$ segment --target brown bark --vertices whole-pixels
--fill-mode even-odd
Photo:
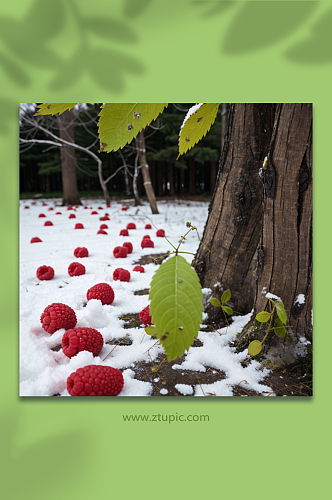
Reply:
[[[259,240],[261,227],[262,202],[262,183],[258,172],[268,151],[272,134],[275,106],[266,104],[231,104],[229,116],[229,127],[219,168],[215,191],[210,204],[208,219],[206,223],[202,240],[209,250],[204,245],[200,244],[196,258],[195,269],[200,279],[202,287],[213,289],[213,296],[220,298],[223,291],[230,288],[232,295],[230,303],[236,312],[247,313],[252,309],[255,297],[254,258]],[[220,322],[221,309],[209,305],[206,309],[210,321]]]
[[[137,135],[137,140],[139,152],[139,160],[142,172],[143,179],[143,183],[149,203],[153,214],[159,214],[157,206],[154,192],[149,172],[149,167],[146,161],[144,132],[143,130]]]
[[[311,338],[312,330],[312,160],[312,104],[280,104],[277,108],[274,137],[269,153],[267,165],[263,172],[264,191],[262,232],[259,250],[260,254],[257,272],[257,293],[254,314],[268,308],[265,293],[269,292],[282,299],[288,319],[287,324],[292,327],[287,329],[287,336],[281,339],[270,333],[265,345],[269,347],[269,354],[274,356],[273,361],[282,364],[289,363],[297,357],[291,348],[300,337]],[[301,305],[297,299],[300,294],[305,298]]]
[[[215,188],[217,172],[216,169],[216,162],[215,160],[211,160],[210,163],[210,191],[212,194]]]
[[[68,144],[63,144],[61,148],[61,162],[62,176],[63,194],[62,205],[80,205],[81,203],[79,196],[77,185],[75,153],[75,148],[67,145]],[[66,141],[74,143],[74,115],[72,110],[68,110],[57,116],[59,127],[59,134],[60,138]]]

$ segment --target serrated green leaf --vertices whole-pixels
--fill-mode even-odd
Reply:
[[[197,336],[200,325],[202,323],[203,301],[203,296],[198,276],[188,262],[181,255],[175,255],[162,264],[153,276],[149,295],[150,301],[150,314],[156,329],[156,336],[160,341],[164,348],[169,361],[182,356],[185,350],[189,349]]]
[[[214,297],[210,299],[210,303],[214,306],[219,307],[221,306],[221,304],[218,298]]]
[[[107,152],[115,151],[122,148],[127,144],[131,142],[133,138],[137,136],[139,132],[157,118],[158,115],[163,112],[164,108],[169,104],[166,103],[108,103],[103,105],[98,125],[101,147],[100,151]]]
[[[279,317],[283,324],[286,324],[287,322],[287,315],[284,308],[284,304],[283,303],[279,301],[280,302],[276,302],[276,308],[278,317]]]
[[[229,289],[225,291],[222,295],[221,300],[222,304],[223,304],[227,303],[230,299],[231,297],[231,293]]]
[[[34,115],[34,116],[45,115],[53,115],[58,113],[61,114],[65,111],[71,109],[79,103],[42,103],[44,104],[38,106],[39,110]]]
[[[256,320],[262,323],[264,323],[270,320],[271,319],[271,315],[270,313],[266,311],[262,311],[256,315]]]
[[[189,117],[185,122],[180,132],[179,139],[179,154],[177,159],[183,154],[185,153],[203,138],[210,129],[216,118],[219,106],[219,103],[204,103],[192,114]]]
[[[255,356],[261,352],[262,346],[261,342],[257,340],[255,340],[251,342],[248,347],[248,352],[250,356]]]
[[[283,338],[286,334],[286,330],[284,327],[282,322],[279,317],[275,319],[274,324],[275,328],[274,331],[276,335],[280,338]]]
[[[223,311],[228,315],[233,315],[233,309],[231,307],[227,306],[222,306]]]

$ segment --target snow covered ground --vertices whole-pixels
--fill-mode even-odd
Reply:
[[[145,273],[133,272],[134,263],[144,255],[167,253],[172,249],[164,237],[156,237],[156,229],[164,229],[169,240],[176,246],[183,234],[187,231],[186,222],[190,221],[202,236],[208,209],[208,203],[199,202],[171,201],[158,202],[159,214],[152,215],[148,203],[138,208],[127,202],[112,202],[108,208],[103,200],[82,200],[83,205],[70,210],[60,206],[61,199],[20,201],[20,396],[68,396],[66,385],[67,377],[79,368],[92,364],[108,365],[122,370],[125,385],[119,396],[150,396],[153,388],[151,383],[136,379],[133,369],[138,362],[148,363],[157,360],[163,350],[162,346],[154,345],[156,340],[145,334],[143,324],[134,328],[124,329],[125,320],[119,318],[131,313],[138,313],[149,304],[148,295],[135,295],[133,292],[149,288],[154,273],[158,268],[155,263],[144,264]],[[204,396],[202,391],[220,396],[232,396],[234,386],[239,385],[265,395],[271,395],[272,389],[264,384],[264,379],[270,372],[253,359],[246,368],[240,363],[249,356],[246,350],[238,354],[230,344],[247,320],[248,316],[237,317],[230,327],[214,332],[204,332],[204,324],[197,336],[204,346],[190,348],[181,364],[174,364],[172,368],[179,373],[178,382],[175,387],[179,395]],[[69,360],[61,350],[51,350],[60,345],[65,329],[58,330],[52,335],[44,331],[40,322],[40,317],[45,307],[55,302],[61,302],[73,308],[77,317],[77,327],[88,327],[97,329],[103,336],[105,343],[99,355],[95,357],[85,350]],[[209,368],[223,371],[227,377],[210,384],[190,385],[181,383],[181,376],[187,370],[204,372]],[[99,300],[87,300],[86,291],[97,283],[109,283],[114,290],[115,298],[111,305],[102,305]],[[132,242],[133,252],[125,258],[116,259],[113,255],[113,249],[127,241]],[[199,241],[195,232],[190,232],[185,243],[181,247],[183,251],[196,253]],[[41,282],[36,276],[37,268],[43,265],[51,266],[55,272],[53,279]],[[113,272],[118,266],[127,270],[132,274],[129,282],[113,281]],[[81,262],[85,267],[87,273],[72,278],[68,273],[68,266],[73,262]],[[86,247],[89,252],[88,258],[76,258],[73,253],[76,247]],[[141,240],[146,233],[150,235],[155,248],[141,248]],[[132,345],[110,345],[105,342],[123,339],[128,334]],[[119,236],[120,230],[125,229],[130,222],[136,223],[136,229],[129,230],[129,236]],[[107,225],[106,234],[97,234],[102,223]],[[30,243],[32,237],[39,237],[43,242]],[[207,301],[210,290],[206,289],[202,291]],[[77,223],[82,223],[85,229],[74,229]],[[194,256],[182,254],[190,263]],[[107,213],[110,219],[105,221],[99,220]],[[160,393],[166,396],[167,390],[161,386]],[[45,221],[51,221],[54,226],[45,226]],[[153,229],[145,229],[145,224],[151,224]],[[46,217],[38,217],[42,212]],[[76,218],[68,218],[73,213]]]

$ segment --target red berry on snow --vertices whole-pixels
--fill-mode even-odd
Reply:
[[[38,217],[40,218],[45,217],[46,217],[45,214],[41,213],[41,215],[40,213]]]
[[[146,224],[145,227],[145,229],[152,229],[152,226],[150,224]]]
[[[143,241],[145,239],[151,239],[149,235],[144,235],[143,237]]]
[[[50,221],[46,221],[44,225],[45,226],[53,226],[53,223]]]
[[[152,240],[146,238],[142,240],[141,245],[142,249],[145,248],[152,247],[153,249],[154,245],[154,244]]]
[[[77,262],[74,262],[70,264],[68,268],[68,274],[71,276],[79,276],[85,274],[85,267],[81,264]]]
[[[41,280],[51,280],[54,276],[54,270],[53,268],[49,266],[43,265],[38,268],[36,274],[38,279]]]
[[[71,205],[68,205],[67,210],[72,210],[73,209]]]
[[[128,209],[126,207],[122,207],[121,209],[122,211],[126,211]]]
[[[106,224],[102,224],[100,227],[100,229],[108,229],[108,226]]]
[[[63,213],[59,212],[56,212],[56,215],[61,215]]]
[[[101,334],[96,330],[92,328],[82,328],[78,327],[76,328],[67,330],[62,338],[62,346],[63,352],[67,357],[71,358],[79,352],[83,351],[87,351],[91,352],[94,356],[98,355],[102,348],[104,343],[104,340]]]
[[[159,237],[164,237],[165,235],[165,231],[163,229],[159,229],[156,233],[156,236]]]
[[[70,214],[69,217],[69,219],[76,218],[76,215],[74,214]]]
[[[128,236],[129,234],[128,230],[126,229],[122,229],[124,230],[121,230],[119,234],[123,236]]]
[[[105,215],[105,216],[100,218],[101,222],[102,221],[110,220],[111,219],[107,216],[109,215]]]
[[[42,240],[38,237],[33,237],[30,242],[31,243],[42,242]]]
[[[84,229],[84,228],[83,224],[79,223],[76,223],[75,225],[75,229]]]
[[[107,305],[111,304],[114,300],[114,292],[111,286],[105,283],[99,283],[101,284],[97,284],[90,288],[87,292],[87,300],[96,299],[102,300],[101,301],[103,305],[107,304]]]
[[[101,229],[96,233],[99,234],[103,234],[107,235],[108,233],[102,229]]]
[[[113,278],[115,281],[119,280],[122,282],[129,282],[130,280],[130,272],[122,268],[117,268],[113,273]]]
[[[77,247],[74,251],[74,256],[78,258],[88,257],[88,252],[87,248],[83,247]]]
[[[133,271],[140,272],[140,273],[144,273],[145,271],[143,267],[138,265],[139,266],[135,266],[133,269]]]
[[[129,250],[125,247],[118,246],[114,248],[113,253],[113,254],[115,258],[123,258],[127,257],[128,251]]]
[[[127,226],[128,231],[130,229],[136,229],[136,225],[133,223],[129,223]]]
[[[149,306],[147,306],[139,313],[139,317],[141,321],[144,325],[152,325],[152,319],[150,315],[150,313]]]
[[[133,249],[133,247],[131,243],[129,242],[125,242],[123,245],[123,247],[127,248],[128,252],[128,254],[132,253]]]
[[[53,211],[54,209],[55,208],[51,207],[47,210],[49,211]]]
[[[76,314],[72,308],[67,305],[60,303],[53,303],[46,307],[43,312],[40,318],[41,323],[44,330],[49,333],[52,334],[59,329],[64,328],[67,330],[75,327],[77,322]]]
[[[124,383],[122,372],[115,368],[109,366],[95,365],[88,365],[73,372],[67,379],[67,387],[68,393],[72,396],[117,396],[122,391]]]
[[[91,215],[93,215],[97,214],[98,216],[98,212],[97,211],[93,211],[92,213],[91,211]]]
[[[30,207],[29,206],[25,206],[24,209],[29,209]]]

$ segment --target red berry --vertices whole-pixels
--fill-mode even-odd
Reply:
[[[75,229],[84,229],[84,228],[83,224],[79,223],[76,223],[75,225]]]
[[[144,273],[145,271],[143,267],[138,265],[139,266],[135,266],[133,269],[133,271],[140,272],[140,273]]]
[[[38,268],[36,274],[38,279],[41,280],[51,280],[54,276],[54,270],[53,268],[49,266],[43,265]]]
[[[107,203],[107,207],[110,207],[112,205],[108,204]]]
[[[72,308],[67,305],[60,303],[53,303],[46,307],[43,312],[40,318],[41,323],[44,330],[49,333],[52,334],[59,329],[64,328],[67,330],[75,327],[77,322],[76,314]]]
[[[101,222],[102,221],[110,220],[111,219],[107,216],[109,215],[105,215],[105,216],[100,218]]]
[[[46,217],[45,214],[39,214],[38,218],[39,216],[39,218]]]
[[[91,211],[91,215],[96,215],[97,214],[98,216],[98,212],[97,211],[93,211],[92,213]]]
[[[42,240],[38,237],[33,237],[30,242],[31,243],[42,242]]]
[[[103,305],[107,304],[107,305],[111,304],[114,300],[114,292],[111,286],[105,283],[99,283],[101,284],[97,284],[90,288],[87,292],[87,300],[96,299],[101,300],[101,301]]]
[[[108,229],[108,226],[106,224],[102,224],[100,227],[100,229]]]
[[[98,209],[99,210],[103,210],[103,207],[99,206]]]
[[[130,280],[130,272],[122,268],[117,268],[113,273],[113,278],[115,281],[119,280],[122,282],[129,282]]]
[[[121,230],[119,234],[123,236],[128,236],[129,234],[128,230],[126,229],[122,229],[124,230]]]
[[[99,234],[103,234],[107,235],[108,233],[102,229],[101,229],[96,233]]]
[[[74,256],[78,258],[88,257],[88,252],[87,248],[83,247],[77,247],[74,251]]]
[[[68,268],[68,274],[71,276],[79,276],[85,274],[85,267],[81,264],[77,262],[74,262],[70,264]]]
[[[128,249],[127,248],[122,246],[123,247],[118,246],[114,248],[113,253],[114,257],[117,258],[123,258],[127,257],[128,251]]]
[[[49,211],[53,211],[54,209],[55,208],[51,207],[47,210]]]
[[[145,227],[145,229],[152,229],[152,226],[150,224],[146,224]]]
[[[129,242],[125,242],[123,245],[123,247],[127,248],[128,252],[128,254],[132,253],[133,249],[133,247],[131,243]]]
[[[67,210],[72,210],[73,209],[71,205],[68,205]]]
[[[143,241],[145,239],[151,239],[149,235],[144,235],[143,237]]]
[[[164,237],[165,235],[165,231],[163,229],[159,229],[156,233],[156,236],[159,237]]]
[[[152,240],[146,238],[142,240],[141,244],[142,250],[143,248],[152,247],[153,249],[154,245],[154,244]]]
[[[63,213],[59,212],[56,212],[56,215],[61,215]]]
[[[83,351],[87,351],[91,352],[94,356],[98,355],[102,348],[104,343],[104,340],[101,334],[96,330],[92,328],[82,328],[78,327],[76,328],[67,330],[62,338],[62,348],[65,355],[70,358],[74,356],[79,352]]]
[[[124,383],[122,372],[115,368],[107,366],[97,365],[89,365],[78,369],[69,376],[67,380],[67,387],[68,393],[72,396],[117,396],[122,391]]]
[[[87,205],[86,207],[85,205],[84,209],[88,209]]]
[[[76,218],[76,215],[74,214],[70,214],[69,217],[69,219]]]
[[[24,209],[29,209],[30,207],[29,206],[25,206]]]
[[[147,306],[139,313],[139,317],[141,321],[144,325],[152,325],[152,319],[150,315],[150,313],[149,306]]]
[[[44,225],[45,226],[53,226],[53,223],[50,221],[46,221]]]
[[[136,229],[136,225],[133,223],[129,223],[127,226],[128,231],[130,229]]]
[[[121,207],[123,208],[120,210],[125,211],[128,209],[126,207]]]

